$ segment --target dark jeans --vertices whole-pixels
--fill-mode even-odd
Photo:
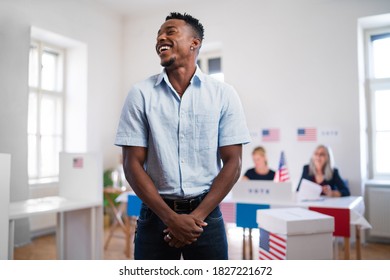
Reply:
[[[205,220],[208,224],[201,235],[196,242],[181,248],[170,247],[164,240],[164,235],[163,231],[166,227],[156,214],[155,214],[144,204],[142,204],[139,218],[137,222],[137,230],[135,238],[135,251],[134,255],[136,260],[179,260],[182,255],[184,259],[193,260],[224,260],[228,259],[228,255],[226,234],[222,214],[219,207],[215,208]]]

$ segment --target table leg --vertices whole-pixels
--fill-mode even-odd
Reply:
[[[350,238],[348,237],[344,237],[344,247],[345,259],[348,260],[350,259]]]
[[[360,260],[361,260],[361,227],[360,225],[356,225],[355,229],[356,233],[356,249],[357,259]]]
[[[15,224],[15,220],[11,219],[10,221],[9,219],[9,241],[8,254],[8,258],[9,260],[13,260],[14,258],[14,238]]]
[[[334,241],[334,259],[337,260],[339,255],[339,250],[338,237],[332,237],[334,238],[333,243]]]
[[[109,234],[105,242],[104,249],[106,250],[108,247],[110,241],[118,225],[121,227],[125,234],[126,236],[126,226],[123,221],[121,217],[122,217],[122,213],[126,210],[124,203],[121,203],[118,208],[117,208],[109,195],[105,194],[105,196],[114,214],[115,219],[114,220],[113,224],[111,225]]]
[[[245,234],[245,228],[243,228],[243,252],[242,259],[245,260],[246,258],[246,249]]]
[[[249,228],[249,259],[252,260],[253,260],[253,255],[252,240],[252,228]]]
[[[130,242],[131,242],[130,238],[131,234],[130,235],[131,225],[130,220],[128,216],[127,215],[122,219],[124,219],[124,223],[126,227],[125,238],[125,254],[127,258],[130,258]]]
[[[91,260],[95,260],[96,258],[96,207],[92,207],[90,208],[91,214],[90,212],[91,218],[90,224],[91,238]]]
[[[133,216],[128,218],[130,218],[131,231],[130,232],[130,252],[132,252],[134,253],[134,248],[135,238],[137,227],[137,217]],[[130,259],[134,259],[134,255],[133,253],[133,257]]]
[[[56,233],[57,251],[57,259],[62,260],[64,260],[64,212],[60,212],[58,213],[57,214],[57,228]]]

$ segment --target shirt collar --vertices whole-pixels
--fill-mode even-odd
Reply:
[[[199,82],[203,82],[204,80],[204,75],[205,75],[201,70],[197,64],[196,69],[196,70],[190,82],[191,84],[195,81],[198,80]],[[155,86],[159,85],[164,79],[166,83],[169,83],[169,80],[166,71],[165,67],[158,76],[156,81]]]

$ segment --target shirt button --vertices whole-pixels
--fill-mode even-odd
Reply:
[[[181,160],[181,163],[184,163],[184,160]]]

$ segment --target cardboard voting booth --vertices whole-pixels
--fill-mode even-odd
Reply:
[[[246,180],[244,181],[238,181],[232,190],[232,198],[237,201],[244,203],[258,203],[260,202],[265,203],[277,201],[280,202],[291,202],[294,200],[294,196],[295,192],[293,192],[291,182],[279,182],[256,180]]]
[[[320,260],[332,259],[333,255],[332,241],[333,239],[332,234],[334,230],[334,218],[320,213],[300,208],[276,208],[278,209],[257,210],[257,222],[260,229],[259,259],[263,260],[268,259],[280,259],[303,260],[322,259]]]
[[[237,182],[232,190],[232,199],[240,202],[236,204],[236,223],[238,227],[249,228],[257,228],[256,217],[256,211],[260,209],[269,209],[272,202],[278,201],[278,203],[291,203],[293,200],[293,194],[292,187],[290,182],[279,182],[255,180],[251,180],[247,181],[241,181]]]
[[[60,153],[59,192],[60,197],[70,201],[80,202],[79,209],[60,213],[57,215],[63,215],[63,225],[56,225],[61,227],[61,238],[57,239],[64,243],[56,245],[63,248],[63,256],[59,256],[60,259],[102,259],[103,257],[103,193],[103,169],[102,158],[100,154],[86,153]]]

